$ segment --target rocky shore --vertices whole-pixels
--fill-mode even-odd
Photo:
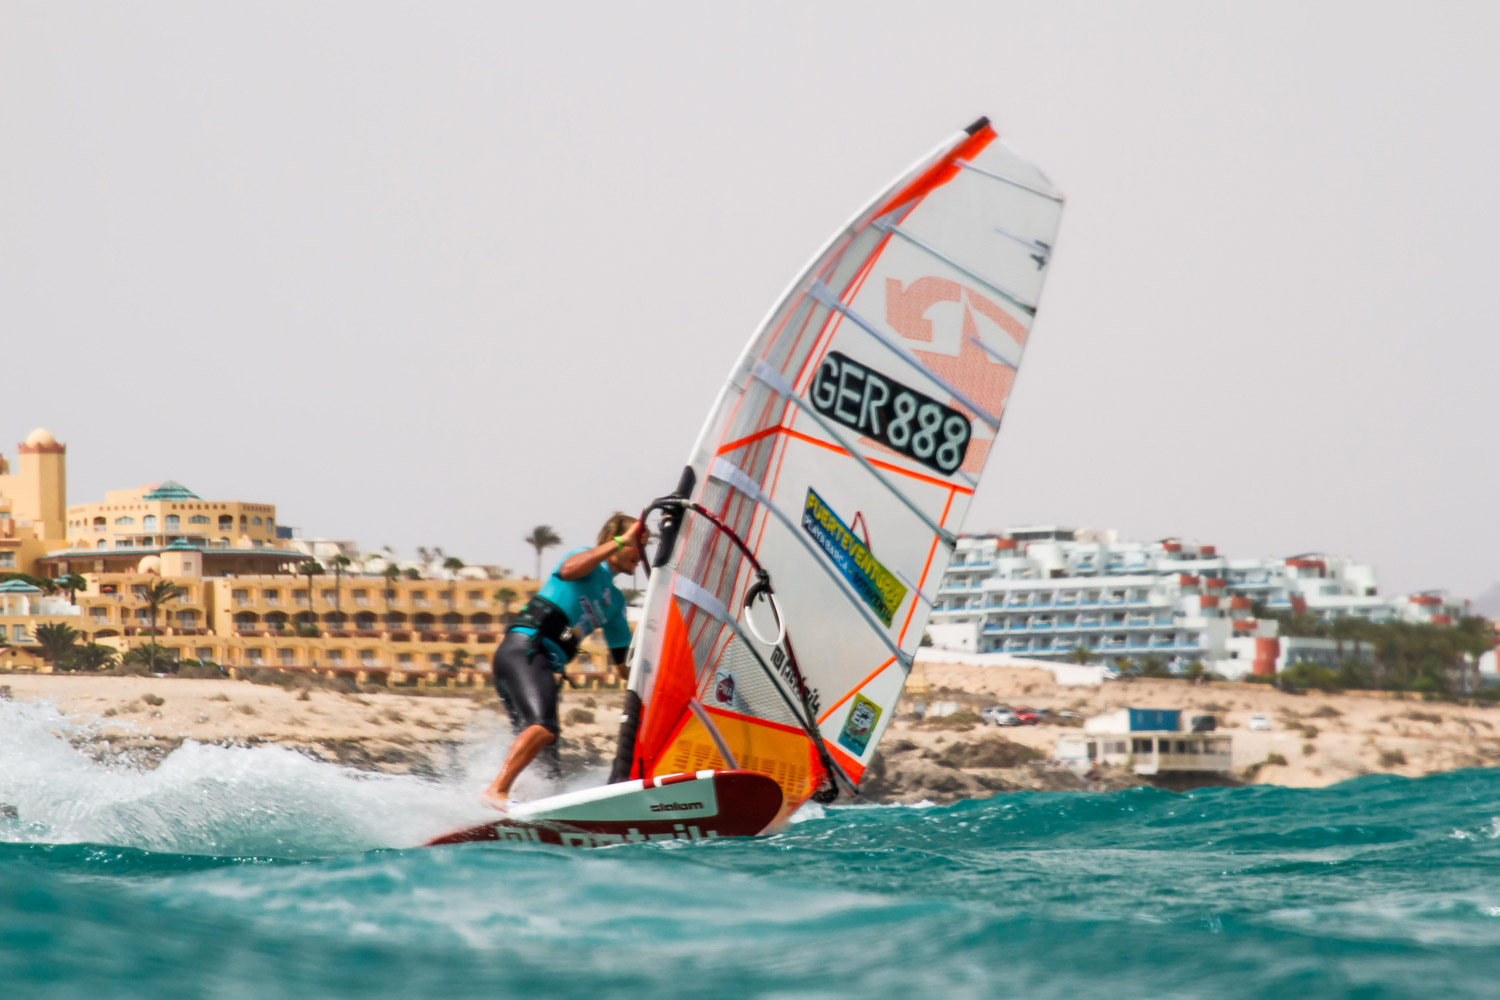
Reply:
[[[1059,688],[1045,671],[944,666],[924,669],[914,680],[862,785],[860,798],[869,802],[945,802],[1017,791],[1109,790],[1147,783],[1145,779],[1112,767],[1081,775],[1051,760],[1060,727],[1034,726],[1000,729],[978,723],[977,711],[989,703],[1072,711],[1083,717],[1127,705],[1212,711],[1234,738],[1235,771],[1214,783],[1322,785],[1378,770],[1409,775],[1500,762],[1500,709],[1398,700],[1366,694],[1292,696],[1256,685],[1140,681],[1089,688]],[[351,682],[269,672],[252,681],[74,675],[0,674],[0,699],[51,703],[68,721],[59,733],[95,758],[152,766],[187,740],[230,745],[280,745],[323,761],[368,771],[436,776],[461,774],[461,763],[479,753],[497,758],[509,734],[502,707],[492,690],[356,688]],[[604,768],[612,758],[621,693],[565,690],[561,758],[568,774]],[[1252,732],[1245,724],[1252,713],[1267,716],[1272,729]],[[939,704],[954,712],[934,717],[917,710]]]

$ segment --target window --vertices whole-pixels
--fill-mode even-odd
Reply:
[[[264,589],[262,592],[263,599],[269,604],[279,604],[280,594],[279,590],[271,589]]]
[[[431,653],[429,656],[429,662],[435,666],[441,666],[444,662],[444,656],[440,653]]]
[[[1132,753],[1150,753],[1152,750],[1152,741],[1148,739],[1132,739]]]
[[[143,530],[155,530],[157,527],[157,519],[156,515],[147,515],[143,517],[142,524]]]
[[[122,516],[115,519],[116,526],[132,526],[136,523],[134,518],[130,516]]]
[[[235,601],[239,603],[244,603],[249,601],[249,591],[245,589],[237,589],[232,592],[232,596]]]
[[[328,654],[330,664],[341,667],[344,661],[343,652],[339,650],[331,650]]]
[[[471,603],[477,604],[482,603],[483,600],[482,591],[468,591],[468,598]]]
[[[16,565],[16,557],[13,551],[0,552],[0,568],[14,568]]]
[[[195,649],[195,657],[201,661],[211,660],[213,655],[213,649],[210,647],[199,647]]]
[[[333,602],[335,598],[335,591],[331,589],[325,589],[321,591],[321,598],[327,602]]]
[[[180,519],[179,515],[173,514],[165,515],[165,530],[171,531],[180,530]]]
[[[252,524],[256,526],[262,526],[262,518],[257,516],[252,519]]]
[[[16,643],[23,644],[28,643],[28,638],[26,626],[17,624],[12,626],[12,641]],[[0,627],[0,631],[3,631],[3,627]]]
[[[200,514],[192,516],[189,520],[189,523],[195,525],[205,525],[210,523],[210,519],[206,516]]]
[[[360,651],[361,664],[365,666],[374,666],[376,663],[376,651],[372,649],[365,649]]]
[[[402,665],[407,665],[411,664],[414,655],[410,653],[399,653],[397,659],[398,663]]]

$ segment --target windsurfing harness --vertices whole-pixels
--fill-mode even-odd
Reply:
[[[511,631],[520,628],[530,629],[533,634],[533,643],[540,646],[547,656],[552,669],[559,672],[576,656],[579,646],[579,639],[566,613],[555,604],[539,595],[534,595],[515,617],[510,625]]]

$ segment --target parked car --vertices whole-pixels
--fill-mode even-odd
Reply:
[[[1254,714],[1248,719],[1247,727],[1249,730],[1260,731],[1269,731],[1271,727],[1268,717],[1262,714]]]
[[[1038,713],[1032,710],[1026,709],[1017,709],[1014,712],[1019,724],[1026,725],[1034,725],[1038,724],[1040,718]]]
[[[981,710],[980,717],[985,723],[998,726],[1016,726],[1021,724],[1015,712],[1002,706],[991,706]]]

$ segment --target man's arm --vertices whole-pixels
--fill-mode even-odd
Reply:
[[[565,560],[556,571],[556,575],[566,581],[578,580],[590,574],[620,547],[612,540],[592,549],[572,555]]]
[[[640,523],[637,521],[630,526],[620,538],[620,542],[609,540],[589,550],[569,556],[556,571],[556,575],[567,581],[581,579],[590,573],[616,552],[635,545],[640,531]]]

